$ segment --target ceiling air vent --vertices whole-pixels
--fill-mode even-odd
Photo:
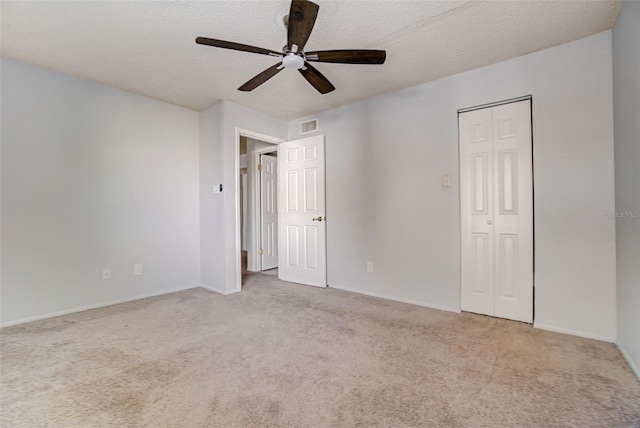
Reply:
[[[317,119],[313,119],[305,122],[301,122],[300,125],[300,135],[305,134],[317,131],[318,129],[318,121]]]

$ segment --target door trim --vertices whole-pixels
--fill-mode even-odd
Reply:
[[[234,197],[235,219],[236,225],[235,230],[234,251],[236,264],[235,275],[235,286],[229,293],[240,292],[242,288],[242,278],[241,273],[242,269],[241,260],[241,228],[240,215],[241,211],[240,207],[242,202],[240,198],[240,177],[239,173],[240,165],[240,137],[246,137],[262,141],[276,145],[286,141],[286,140],[242,128],[236,127],[235,130],[234,155],[235,160],[234,165]]]
[[[461,109],[457,110],[458,115],[459,114],[468,112],[487,108],[494,107],[506,104],[514,103],[527,100],[532,101],[532,95],[528,95],[509,99],[490,103],[475,106]]]

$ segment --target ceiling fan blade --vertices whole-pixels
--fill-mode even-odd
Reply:
[[[354,64],[384,64],[386,57],[386,52],[383,50],[331,50],[327,51],[306,52],[305,59],[309,61]]]
[[[317,90],[322,94],[328,93],[334,90],[335,88],[327,78],[323,75],[316,69],[309,64],[305,62],[304,68],[299,69],[299,71],[308,82]]]
[[[287,44],[288,48],[294,52],[301,52],[303,49],[310,35],[317,17],[319,6],[311,1],[305,0],[293,0],[291,4],[288,21],[288,40]]]
[[[261,85],[281,71],[284,67],[281,62],[265,70],[254,77],[241,86],[238,90],[247,92],[251,91]]]
[[[226,41],[214,39],[203,37],[196,37],[196,43],[199,44],[222,48],[253,53],[268,55],[277,57],[281,57],[282,53],[277,52],[270,50],[252,46]]]

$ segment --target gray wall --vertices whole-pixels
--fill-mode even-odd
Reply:
[[[2,97],[1,231],[2,259],[2,320],[4,324],[35,317],[165,292],[172,289],[198,286],[199,279],[198,112],[7,59],[2,57],[1,71]],[[112,279],[104,282],[100,276],[104,267],[112,268]],[[133,276],[134,263],[143,263],[143,276]]]
[[[619,347],[640,378],[640,217],[640,139],[640,1],[626,1],[623,5],[613,29],[613,91],[616,180],[616,210],[619,216],[616,220],[617,251],[618,343]]]
[[[298,138],[299,121],[318,117],[320,133],[326,135],[328,279],[330,286],[451,310],[460,310],[460,271],[457,109],[529,94],[533,95],[533,132],[534,144],[536,271],[535,326],[614,342],[616,337],[615,222],[605,214],[614,209],[611,36],[610,30],[578,41],[290,122],[289,139]],[[445,174],[452,175],[452,188],[443,188],[440,181]],[[366,273],[366,260],[375,262],[374,273]]]

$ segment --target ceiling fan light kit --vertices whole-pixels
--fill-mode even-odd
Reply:
[[[300,56],[294,53],[289,53],[283,57],[282,61],[282,65],[286,68],[301,69],[304,65],[304,59]]]
[[[203,37],[196,38],[196,43],[221,48],[272,56],[281,58],[281,62],[260,73],[238,88],[241,91],[251,91],[264,83],[285,68],[297,69],[308,82],[319,92],[323,94],[332,92],[335,88],[323,74],[309,64],[309,61],[316,62],[351,64],[384,64],[387,53],[383,50],[342,50],[318,51],[305,53],[304,48],[315,24],[319,8],[317,4],[307,0],[292,0],[289,13],[286,17],[287,43],[282,52],[231,42]]]

